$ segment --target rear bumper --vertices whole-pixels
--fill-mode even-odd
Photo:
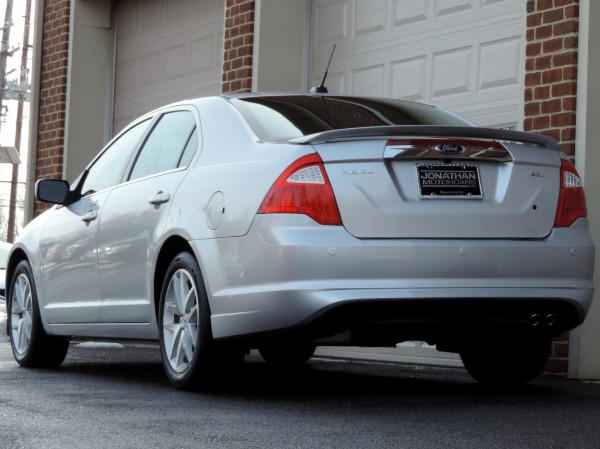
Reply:
[[[201,263],[211,307],[213,334],[216,339],[257,337],[275,332],[309,333],[310,338],[321,338],[347,327],[364,330],[371,334],[395,334],[390,338],[421,339],[440,330],[490,324],[504,326],[529,325],[533,315],[541,315],[543,324],[548,315],[556,315],[558,319],[547,330],[556,334],[581,324],[589,308],[593,293],[594,246],[585,220],[579,220],[572,228],[556,229],[543,240],[420,240],[360,240],[351,236],[341,227],[320,226],[301,215],[259,215],[246,237],[193,241],[192,245]]]

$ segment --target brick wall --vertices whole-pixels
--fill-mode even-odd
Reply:
[[[571,157],[575,157],[576,103],[579,0],[527,0],[527,30],[525,94],[525,111],[524,130],[548,135],[560,142],[563,151]],[[556,338],[553,343],[551,355],[545,369],[547,373],[565,375],[568,370],[568,333]]]
[[[574,156],[576,115],[577,63],[578,31],[579,0],[527,0],[527,31],[525,97],[525,116],[524,127],[526,131],[532,131],[551,136],[561,143],[563,149],[569,156]]]
[[[222,93],[246,92],[251,90],[252,82],[252,67],[254,34],[255,0],[226,0],[226,11],[225,18]]]
[[[70,0],[46,0],[44,6],[44,16],[42,51],[42,61],[40,91],[38,141],[36,169],[36,179],[55,178],[61,178],[63,170],[64,138],[67,84],[67,73],[70,9]],[[47,209],[49,205],[36,203],[34,211],[36,215]]]

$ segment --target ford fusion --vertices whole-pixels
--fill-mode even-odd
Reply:
[[[546,363],[552,338],[581,324],[590,308],[594,254],[581,179],[556,142],[548,137],[513,131],[479,128],[452,113],[433,106],[397,100],[326,95],[245,95],[202,98],[173,104],[144,115],[120,132],[71,184],[63,180],[38,180],[35,198],[55,205],[30,223],[11,251],[7,272],[9,334],[15,359],[23,366],[54,367],[63,363],[71,338],[158,339],[166,376],[177,389],[203,388],[217,369],[241,362],[249,349],[258,349],[268,363],[293,365],[307,362],[319,345],[386,347],[410,340],[425,341],[441,350],[459,353],[467,370],[478,382],[511,385],[534,379]]]

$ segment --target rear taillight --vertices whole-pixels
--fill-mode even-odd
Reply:
[[[560,180],[561,184],[555,221],[555,227],[566,227],[570,226],[579,218],[587,216],[587,210],[582,181],[572,163],[566,159],[562,159],[561,166]]]
[[[258,213],[265,214],[281,213],[292,214],[304,214],[310,217],[318,223],[325,225],[342,225],[341,219],[333,191],[320,157],[316,154],[310,154],[299,159],[286,169],[273,185],[260,206]]]

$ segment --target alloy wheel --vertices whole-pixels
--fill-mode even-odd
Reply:
[[[198,337],[199,313],[198,294],[196,286],[190,273],[184,269],[179,269],[172,276],[169,283],[164,303],[163,320],[164,349],[171,368],[178,373],[185,372],[193,360]]]
[[[33,325],[32,317],[33,313],[33,300],[31,286],[26,275],[20,273],[14,284],[11,302],[11,325],[12,339],[14,343],[14,348],[18,354],[23,355],[28,349],[32,333]]]

